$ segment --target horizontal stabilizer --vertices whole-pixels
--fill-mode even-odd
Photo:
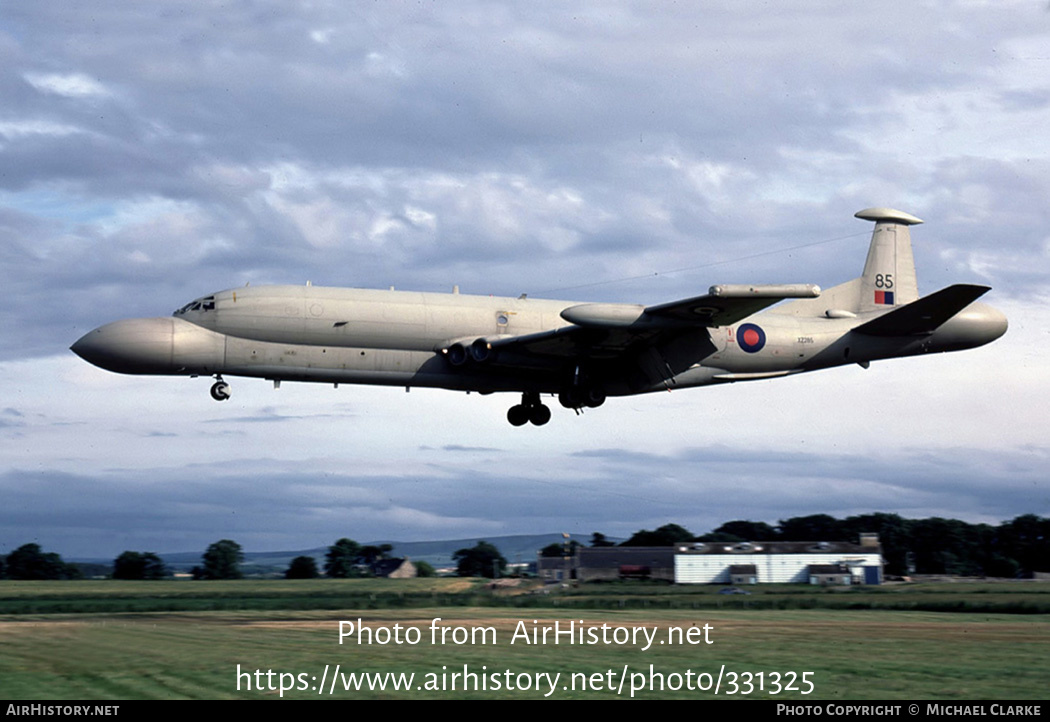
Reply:
[[[989,287],[965,284],[959,284],[950,286],[898,308],[852,330],[856,332],[874,336],[903,336],[922,335],[931,333],[990,289]]]

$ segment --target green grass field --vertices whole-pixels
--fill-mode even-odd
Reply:
[[[749,597],[721,597],[715,589],[638,585],[600,585],[542,594],[519,590],[491,595],[469,580],[355,580],[132,583],[128,582],[0,583],[0,604],[22,604],[19,612],[0,615],[0,697],[34,699],[273,698],[280,683],[293,687],[284,697],[361,699],[380,698],[542,698],[551,688],[547,675],[559,674],[551,699],[629,697],[633,681],[639,698],[714,698],[714,692],[668,687],[713,684],[724,664],[718,697],[778,699],[1044,699],[1050,675],[1050,616],[1017,608],[1018,600],[1038,608],[1050,595],[1043,585],[934,585],[867,590],[854,599],[886,598],[901,606],[926,598],[951,601],[949,613],[889,608],[840,609],[833,606],[851,594],[799,587],[764,588]],[[648,651],[638,644],[545,644],[510,643],[519,622],[532,631],[534,619],[541,629],[554,623],[648,629],[655,636]],[[374,636],[397,625],[420,630],[418,644],[357,644],[352,636],[339,645],[339,619],[355,622],[361,618]],[[360,672],[415,674],[409,690],[370,690],[342,689],[348,674]],[[703,627],[711,624],[710,644],[668,643],[669,628]],[[832,604],[830,608],[763,609],[758,601],[797,598]],[[453,643],[451,628],[495,630],[484,643]],[[466,664],[489,689],[448,689]],[[148,602],[175,608],[144,612],[122,611],[127,604]],[[445,644],[431,642],[432,619],[447,628]],[[66,613],[32,610],[58,603],[83,610]],[[794,689],[772,694],[776,681],[787,687],[789,671],[798,674]],[[802,672],[808,672],[814,691],[803,696]],[[1015,613],[971,611],[1001,604]],[[343,598],[368,602],[328,608]],[[337,664],[340,672],[334,694],[328,694]],[[121,611],[96,609],[107,603]],[[596,608],[577,607],[590,599]],[[316,693],[324,676],[325,694]],[[589,689],[578,689],[585,676]]]

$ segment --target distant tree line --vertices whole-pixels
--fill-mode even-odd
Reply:
[[[878,533],[887,574],[901,575],[912,573],[1007,577],[1029,576],[1035,572],[1050,572],[1050,518],[1027,514],[995,526],[942,518],[906,519],[895,514],[875,513],[838,519],[824,513],[780,520],[777,525],[745,520],[728,521],[711,532],[698,536],[673,522],[653,530],[641,529],[620,546],[670,546],[686,542],[841,541],[856,543],[862,533]],[[76,565],[65,563],[57,553],[44,553],[38,544],[29,543],[0,558],[0,579],[25,580],[77,579],[82,576]],[[323,575],[333,578],[369,576],[369,565],[388,557],[393,548],[388,544],[364,546],[344,537],[327,549]],[[202,557],[202,564],[192,569],[194,579],[240,579],[244,555],[240,545],[226,538],[210,545]],[[506,571],[507,561],[495,546],[481,540],[473,547],[457,550],[453,556],[459,576],[499,577]],[[117,579],[163,579],[171,574],[155,553],[127,551],[115,559],[112,576]],[[321,573],[313,556],[295,557],[286,573],[287,578],[316,578]],[[540,555],[551,557],[571,556],[580,545],[575,539],[546,546]],[[590,547],[615,545],[606,536],[596,531],[590,538]],[[419,576],[433,576],[434,568],[425,562],[415,562]]]
[[[506,570],[507,562],[496,546],[486,541],[478,541],[474,547],[458,549],[454,554],[453,559],[457,565],[457,575],[464,577],[476,577],[497,578],[503,576]]]
[[[318,569],[316,560],[310,556],[302,555],[294,558],[285,573],[285,577],[289,579],[312,579],[320,576]]]
[[[328,548],[323,566],[323,576],[339,579],[371,576],[372,572],[371,567],[378,561],[389,559],[394,547],[390,544],[370,545],[362,545],[350,538],[341,538]],[[310,556],[303,555],[293,559],[285,573],[287,579],[310,579],[322,576],[322,570],[318,568],[317,560]],[[435,570],[430,564],[421,561],[414,563],[418,576],[434,576]]]
[[[726,522],[712,532],[698,536],[676,524],[667,524],[655,530],[639,530],[620,546],[664,546],[687,542],[792,541],[843,541],[856,543],[861,533],[878,533],[887,574],[903,575],[908,573],[1006,577],[1030,576],[1033,572],[1050,572],[1050,518],[1029,514],[995,526],[942,518],[906,519],[895,514],[874,513],[837,519],[825,513],[779,520],[776,526],[761,522],[741,520]]]
[[[151,552],[125,551],[114,560],[112,578],[127,580],[153,580],[164,579],[170,576],[170,572],[165,566],[159,556]]]
[[[239,544],[229,539],[223,539],[210,545],[202,556],[202,564],[195,567],[190,571],[194,580],[227,580],[244,578],[240,566],[244,559],[243,550]]]
[[[324,574],[331,578],[349,578],[366,576],[370,575],[369,567],[377,561],[389,558],[389,554],[393,550],[393,546],[389,544],[373,545],[362,545],[350,538],[341,538],[329,547],[325,557]]]
[[[78,568],[72,564],[65,563],[57,553],[45,553],[38,544],[28,543],[14,550],[0,560],[0,578],[15,580],[55,580],[78,579],[82,576]]]

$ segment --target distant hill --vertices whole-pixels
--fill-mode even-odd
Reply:
[[[480,539],[494,544],[510,564],[535,562],[537,551],[550,544],[563,542],[563,536],[559,532],[533,535],[483,536],[451,540],[416,542],[402,542],[386,540],[370,541],[357,540],[363,545],[391,544],[394,548],[391,556],[409,558],[415,561],[426,561],[438,569],[454,567],[453,556],[457,550],[474,546]],[[323,568],[327,546],[303,550],[293,551],[244,552],[245,560],[241,570],[247,575],[281,573],[287,569],[292,559],[298,556],[313,556],[318,562],[319,568]],[[158,554],[169,568],[177,572],[189,572],[193,567],[201,564],[202,551],[162,553]],[[96,559],[72,559],[73,562],[112,565],[112,560]],[[585,544],[591,536],[587,535],[576,539]],[[609,541],[620,542],[620,539],[609,537]]]

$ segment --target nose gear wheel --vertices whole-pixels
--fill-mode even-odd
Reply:
[[[223,380],[221,376],[216,376],[216,383],[211,386],[210,394],[215,401],[224,401],[229,399],[231,395],[231,390],[229,385]]]

